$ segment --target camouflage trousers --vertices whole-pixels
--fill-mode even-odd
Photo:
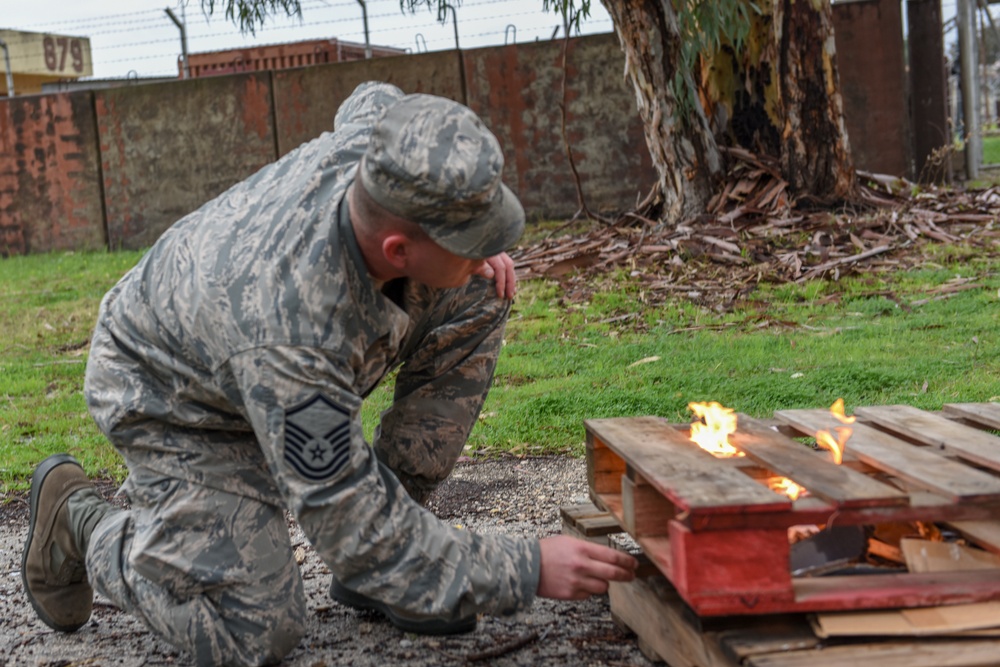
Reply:
[[[144,468],[132,468],[123,489],[131,500],[132,510],[111,514],[95,528],[87,556],[88,575],[94,588],[180,650],[188,651],[199,665],[274,665],[297,645],[304,632],[306,605],[302,581],[294,558],[283,510],[273,505],[163,475]]]

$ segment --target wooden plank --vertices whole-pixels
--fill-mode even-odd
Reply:
[[[995,570],[974,570],[947,572],[886,574],[858,576],[834,576],[797,579],[793,581],[797,602],[801,608],[817,611],[929,606],[940,604],[957,604],[1000,600],[1000,581]]]
[[[1000,477],[995,476],[944,457],[933,451],[904,442],[889,434],[862,423],[850,424],[853,432],[846,445],[847,451],[868,465],[896,476],[921,488],[940,493],[954,502],[961,501],[1000,500]],[[829,430],[842,425],[828,410],[779,410],[774,415],[805,434],[812,435],[819,430]]]
[[[610,543],[608,535],[622,532],[620,525],[614,516],[610,513],[600,509],[591,503],[584,503],[575,505],[565,505],[559,508],[562,519],[561,533],[607,547]]]
[[[958,531],[966,538],[985,549],[1000,555],[1000,521],[952,521],[947,524]]]
[[[934,640],[924,639],[917,641],[854,644],[835,646],[827,646],[819,650],[779,652],[761,656],[752,656],[746,664],[753,667],[843,667],[847,665],[877,665],[881,667],[988,667],[997,665],[1000,652],[1000,640],[991,639]]]
[[[792,587],[789,564],[789,546],[787,529],[717,531],[693,532],[675,520],[670,525],[669,541],[671,549],[673,568],[668,577],[680,594],[699,614],[704,609],[713,609],[712,615],[760,613],[766,609],[785,610],[795,605],[795,592]]]
[[[675,506],[638,475],[634,481],[627,476],[622,476],[622,506],[625,529],[634,538],[649,536],[667,536],[669,522],[676,514]]]
[[[846,665],[876,664],[880,667],[984,667],[997,664],[1000,653],[1000,640],[993,638],[943,639],[923,638],[911,640],[869,638],[862,643],[855,641],[819,640],[801,616],[778,616],[723,619],[709,623],[694,618],[671,585],[659,575],[626,583],[612,582],[609,588],[611,614],[615,620],[635,633],[653,659],[665,660],[670,667],[735,667],[740,664],[761,667],[842,667]]]
[[[788,600],[777,591],[757,591],[753,581],[747,582],[743,592],[727,591],[716,593],[710,590],[696,591],[685,590],[675,576],[670,577],[692,608],[702,617],[752,615],[799,612],[848,611],[902,607],[918,607],[996,601],[1000,600],[1000,581],[995,570],[980,570],[971,572],[913,573],[816,577],[792,579],[793,596]]]
[[[958,423],[940,415],[931,413],[906,405],[858,407],[854,414],[880,428],[909,438],[917,442],[949,452],[961,458],[1000,471],[1000,438],[975,428]]]
[[[612,450],[602,441],[594,436],[591,432],[587,430],[586,445],[586,457],[588,481],[591,497],[595,505],[600,507],[599,496],[606,493],[620,493],[620,479],[626,468],[626,462]]]
[[[564,525],[572,525],[581,536],[588,537],[604,536],[622,532],[622,529],[615,517],[608,512],[600,509],[589,502],[577,505],[565,505],[560,508],[560,512]]]
[[[766,617],[749,617],[736,629],[729,629],[718,633],[718,641],[726,655],[732,657],[739,664],[746,664],[745,660],[750,657],[778,652],[815,649],[820,645],[820,641],[802,616],[768,616]]]
[[[908,497],[904,492],[877,481],[848,467],[834,464],[822,456],[791,439],[761,425],[749,416],[739,414],[737,431],[729,436],[729,443],[780,475],[788,477],[806,488],[812,494],[833,502],[842,507],[900,506],[908,504]]]
[[[977,424],[985,428],[1000,430],[1000,403],[963,403],[959,404],[943,404],[943,411],[948,417],[964,419]]]
[[[585,425],[595,438],[605,443],[621,456],[653,486],[681,510],[693,513],[738,513],[783,511],[792,508],[789,499],[775,493],[729,466],[719,465],[717,459],[670,426],[665,420],[655,417],[636,417],[586,420]]]
[[[736,663],[725,658],[717,647],[706,641],[702,632],[694,624],[678,595],[661,575],[644,579],[636,579],[631,582],[611,582],[609,586],[609,598],[612,616],[625,625],[671,667],[736,667]]]

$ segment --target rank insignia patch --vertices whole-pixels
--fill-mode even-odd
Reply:
[[[337,405],[320,393],[285,413],[285,434],[284,459],[296,472],[309,481],[321,481],[329,478],[341,470],[348,461],[350,454],[350,416],[348,411]]]

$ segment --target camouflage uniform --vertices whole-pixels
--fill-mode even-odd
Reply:
[[[266,664],[276,662],[299,642],[306,612],[302,583],[293,557],[283,511],[288,508],[339,582],[410,614],[460,618],[479,612],[513,614],[530,606],[539,580],[539,542],[459,530],[438,520],[418,503],[450,472],[477,417],[492,378],[509,304],[493,295],[493,283],[476,277],[463,288],[437,290],[403,279],[374,285],[356,242],[344,194],[370,141],[372,122],[403,94],[386,84],[362,84],[338,111],[335,133],[326,133],[264,169],[174,225],[103,300],[88,362],[85,392],[91,414],[129,465],[124,489],[134,509],[110,515],[95,528],[86,559],[93,587],[202,664]],[[397,366],[394,403],[383,415],[372,448],[363,439],[359,411],[363,399]]]

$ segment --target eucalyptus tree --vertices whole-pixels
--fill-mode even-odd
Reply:
[[[844,122],[830,0],[601,0],[611,17],[625,57],[625,73],[634,89],[648,147],[658,176],[654,198],[659,217],[669,225],[701,212],[717,189],[725,169],[725,147],[739,147],[775,159],[792,195],[827,204],[852,196],[854,173]],[[273,14],[301,15],[300,0],[201,0],[203,9],[210,14],[220,5],[241,30],[251,32]],[[541,0],[544,8],[561,14],[568,29],[577,28],[590,11],[590,0]],[[400,0],[402,8],[412,10],[422,6],[441,9],[447,0]]]
[[[626,59],[626,72],[634,87],[663,202],[662,219],[677,220],[700,211],[713,193],[724,166],[720,146],[737,146],[776,159],[793,194],[826,203],[850,197],[854,186],[854,173],[844,121],[832,21],[832,8],[828,0],[601,0],[611,16]]]

